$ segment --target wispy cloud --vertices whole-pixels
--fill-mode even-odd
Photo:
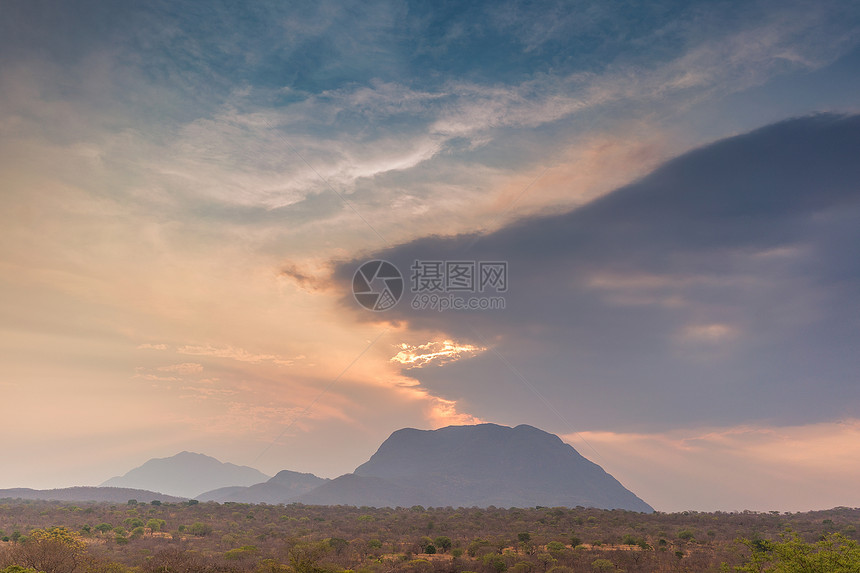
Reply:
[[[283,357],[278,355],[254,353],[241,348],[236,348],[231,346],[219,347],[208,345],[186,345],[177,348],[176,353],[181,354],[199,356],[207,356],[230,359],[242,362],[255,363],[269,362],[281,366],[289,366],[294,364],[296,359]]]
[[[181,374],[187,374],[200,373],[203,369],[203,365],[196,363],[182,363],[176,364],[158,367],[157,370],[164,372],[173,372]]]
[[[794,426],[747,425],[721,428],[683,429],[651,434],[600,432],[584,432],[563,437],[584,455],[594,459],[657,508],[665,511],[733,509],[767,510],[772,509],[799,511],[842,505],[854,506],[860,502],[856,489],[856,477],[860,472],[860,419],[847,419],[843,421]],[[594,457],[591,448],[583,446],[583,439],[599,452],[599,459]],[[672,484],[671,490],[663,486],[668,479]],[[732,499],[732,507],[725,506],[725,499]]]

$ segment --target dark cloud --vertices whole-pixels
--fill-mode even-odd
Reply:
[[[383,314],[363,313],[347,295],[343,302],[359,320],[403,320],[414,331],[439,332],[496,349],[474,359],[410,372],[436,393],[463,401],[473,414],[501,421],[536,421],[565,432],[563,418],[579,428],[663,428],[676,425],[737,423],[756,420],[796,423],[858,415],[857,344],[860,338],[860,186],[860,116],[819,115],[779,123],[697,149],[667,163],[643,179],[569,213],[523,220],[487,236],[427,237],[371,255],[394,262],[408,278],[413,260],[508,261],[510,279],[505,311],[415,311],[409,307],[409,292],[396,308]],[[360,259],[339,265],[335,278],[346,288]]]

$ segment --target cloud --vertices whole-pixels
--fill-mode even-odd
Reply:
[[[749,425],[715,428],[683,428],[664,433],[647,434],[643,433],[587,432],[563,437],[587,457],[600,464],[628,487],[662,511],[764,510],[805,511],[845,505],[856,506],[860,500],[855,487],[860,468],[860,420],[851,418],[843,421],[794,426]],[[590,447],[584,447],[583,440],[587,441]],[[728,507],[725,500],[732,500]]]
[[[173,372],[181,374],[193,374],[202,372],[203,366],[198,363],[181,363],[179,364],[175,364],[158,367],[157,370],[165,372]]]
[[[167,350],[168,346],[165,344],[157,344],[145,343],[137,346],[138,349],[142,349],[163,350]]]
[[[390,361],[400,363],[406,368],[421,368],[430,364],[439,365],[476,355],[487,349],[467,344],[459,344],[451,340],[434,341],[419,345],[413,345],[402,343],[398,352]]]
[[[176,353],[181,354],[199,356],[207,356],[230,359],[242,362],[254,363],[269,362],[281,366],[291,366],[296,360],[272,354],[261,354],[253,353],[241,348],[236,348],[231,346],[219,347],[208,345],[186,345],[177,348]]]
[[[846,250],[859,242],[860,203],[855,183],[860,177],[854,151],[860,147],[860,116],[822,115],[787,121],[711,144],[669,161],[644,178],[567,213],[523,219],[487,235],[430,236],[368,255],[394,262],[408,278],[414,260],[508,261],[510,286],[504,311],[434,312],[412,310],[408,291],[398,306],[382,315],[362,313],[348,294],[341,301],[361,321],[400,321],[411,333],[430,332],[496,351],[434,368],[411,372],[432,393],[467,404],[478,417],[490,412],[511,420],[546,420],[545,403],[552,403],[567,416],[550,416],[563,432],[571,419],[578,428],[663,428],[692,423],[732,424],[771,418],[782,423],[808,423],[856,413],[851,407],[860,396],[853,377],[859,364],[850,342],[856,339],[859,266]],[[339,264],[335,276],[345,293],[359,259]],[[511,366],[532,382],[530,389]]]

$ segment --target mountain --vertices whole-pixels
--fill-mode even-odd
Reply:
[[[596,464],[586,459],[557,436],[527,425],[512,428],[493,424],[453,426],[431,431],[406,428],[394,432],[368,461],[357,468],[353,474],[339,477],[298,498],[303,503],[335,505],[411,506],[468,506],[527,507],[539,505],[550,506],[581,506],[649,512],[654,510]]]
[[[62,489],[39,490],[24,488],[0,489],[0,498],[83,502],[98,502],[127,503],[131,498],[142,503],[149,503],[155,500],[171,503],[185,501],[185,498],[171,496],[151,491],[138,489],[114,487],[71,487]]]
[[[225,463],[206,455],[184,451],[171,457],[152,459],[122,476],[114,477],[104,482],[101,486],[126,487],[137,488],[157,491],[172,495],[188,498],[192,498],[203,492],[228,486],[248,486],[268,480],[270,477],[250,467]]]
[[[421,504],[429,506],[439,506],[452,505],[443,503],[440,499],[427,497],[418,487],[397,484],[379,477],[371,476],[360,476],[353,474],[345,474],[327,483],[322,485],[297,500],[302,503],[312,505],[340,505],[386,507],[407,507]]]
[[[238,487],[234,486],[221,488],[206,492],[195,497],[200,501],[255,503],[277,504],[293,502],[298,496],[307,493],[330,480],[319,477],[309,473],[301,473],[288,470],[282,470],[268,481],[245,487]]]

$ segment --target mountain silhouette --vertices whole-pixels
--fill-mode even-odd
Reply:
[[[150,503],[154,501],[168,502],[172,503],[185,501],[185,498],[172,496],[150,491],[130,488],[77,486],[73,487],[44,490],[25,488],[0,489],[0,498],[36,500],[125,503],[132,499],[142,503]]]
[[[102,486],[134,488],[149,490],[180,497],[191,498],[214,489],[230,486],[248,486],[268,480],[270,477],[253,468],[222,462],[212,457],[202,454],[185,451],[170,457],[151,459],[142,465],[131,470],[122,476],[114,477],[104,482]]]
[[[245,487],[231,486],[208,491],[195,497],[200,501],[255,503],[277,504],[290,502],[300,496],[329,481],[309,473],[301,473],[288,470],[282,470],[268,481]]]
[[[368,461],[357,468],[353,474],[339,477],[298,498],[302,503],[332,505],[405,506],[416,505],[435,506],[524,507],[537,506],[581,506],[649,512],[654,510],[596,464],[586,459],[557,436],[527,425],[512,428],[493,424],[453,426],[431,431],[407,428],[394,432]]]

